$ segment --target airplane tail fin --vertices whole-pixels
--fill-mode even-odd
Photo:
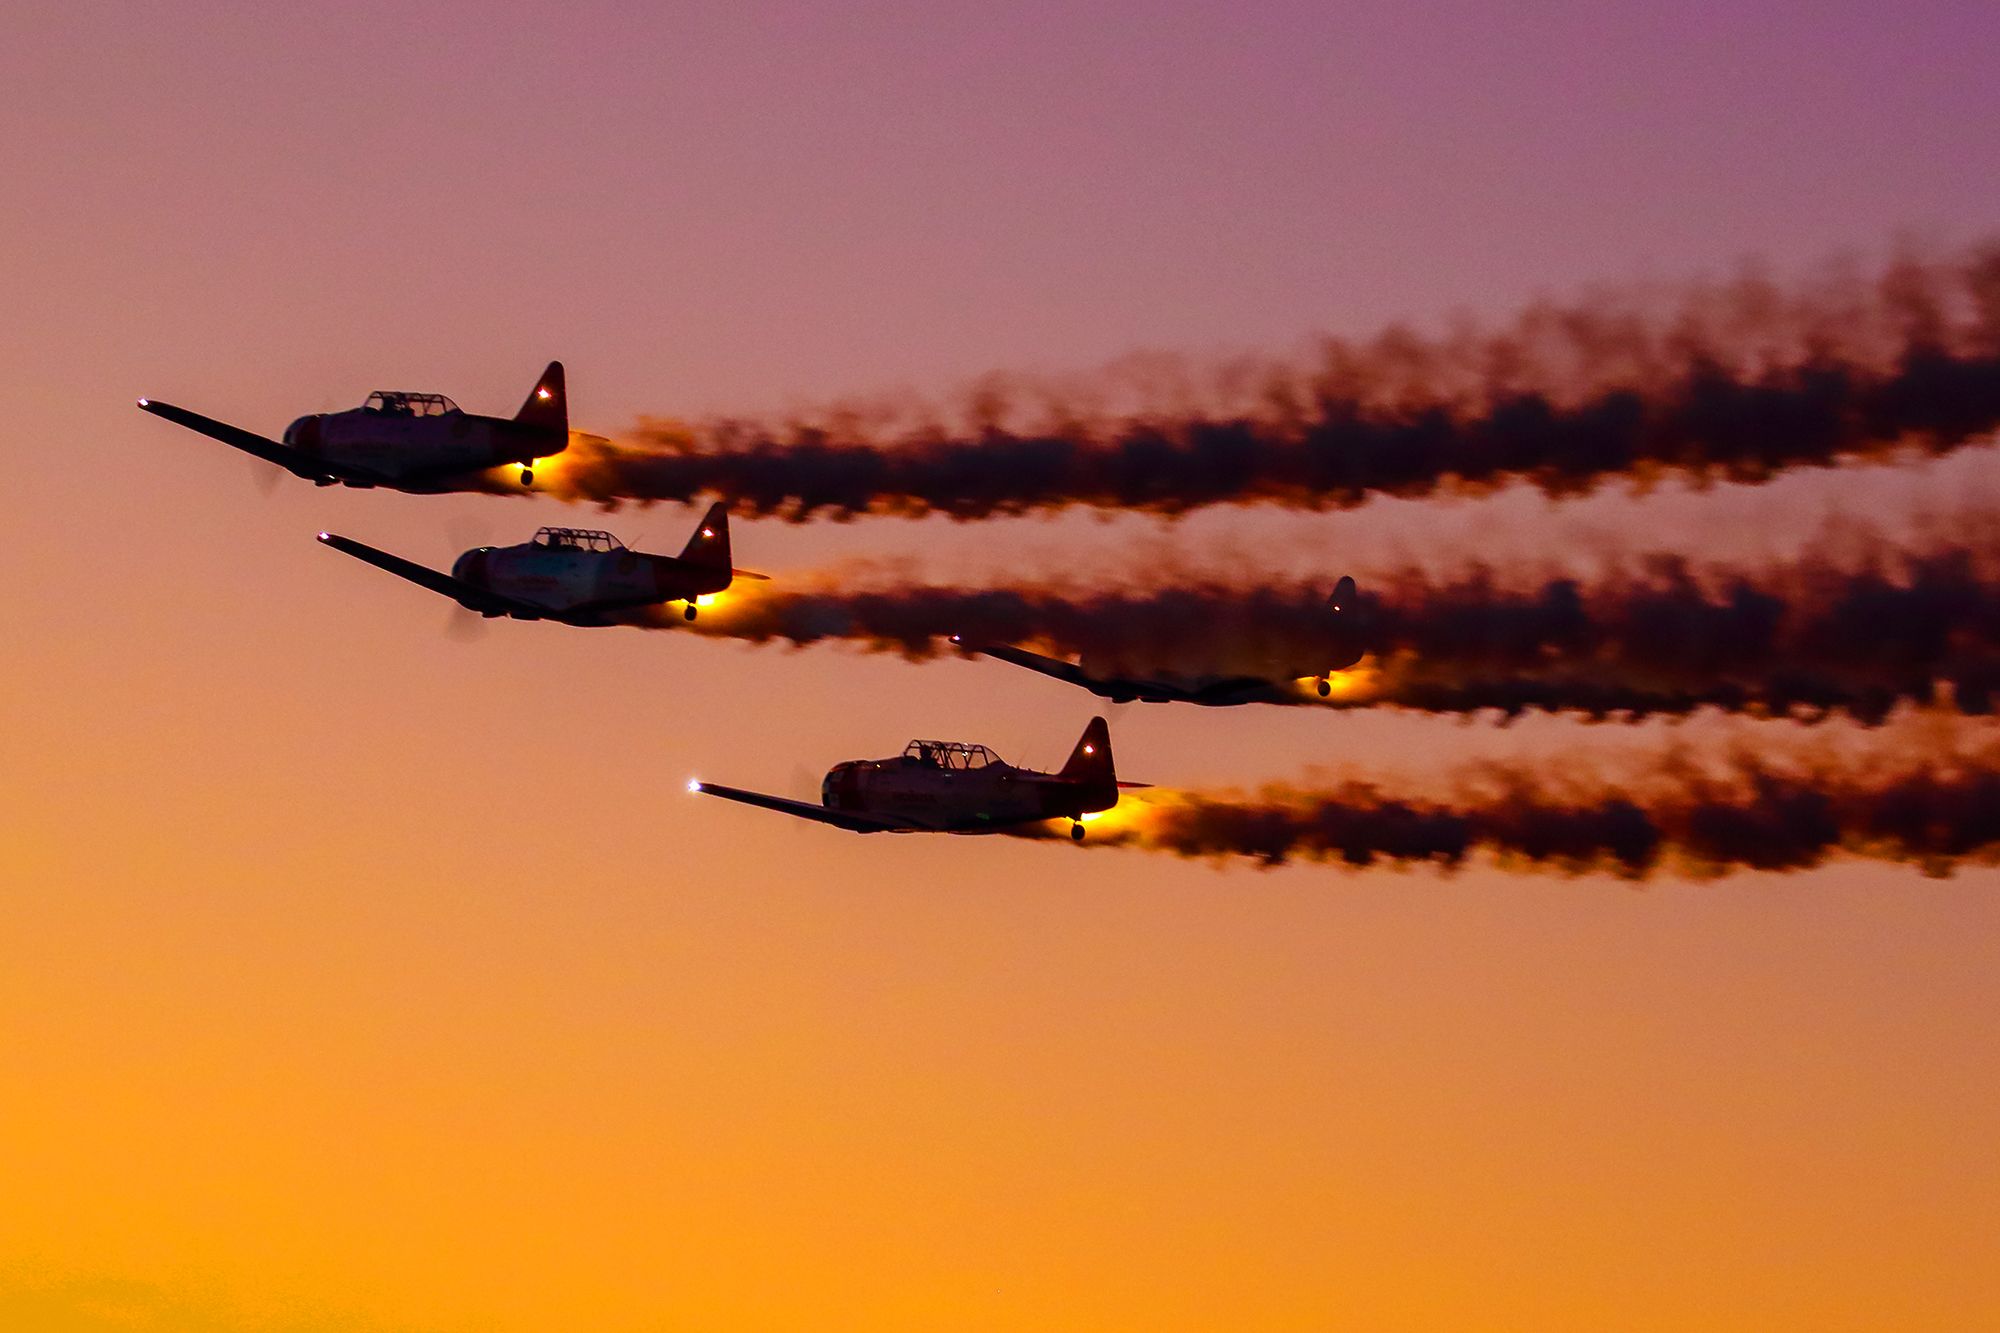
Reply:
[[[731,571],[731,558],[727,502],[718,501],[711,506],[679,556],[680,560],[688,564],[727,571]]]
[[[1357,585],[1352,576],[1344,575],[1337,582],[1334,589],[1327,602],[1327,608],[1331,611],[1339,613],[1350,613],[1355,610],[1358,594]]]
[[[1107,723],[1102,716],[1091,720],[1058,776],[1067,779],[1100,783],[1108,787],[1116,787],[1115,770]]]
[[[561,361],[551,361],[515,416],[515,421],[560,432],[567,438],[568,420],[565,373]]]

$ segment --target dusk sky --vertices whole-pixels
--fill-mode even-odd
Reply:
[[[1247,787],[1329,771],[1415,775],[1578,745],[1627,758],[1672,746],[1846,744],[1853,728],[1711,718],[1675,725],[1113,705],[1010,667],[504,620],[455,636],[447,603],[316,545],[325,528],[431,563],[556,522],[609,528],[637,548],[677,551],[698,511],[311,487],[133,408],[148,393],[265,433],[384,388],[443,391],[472,411],[510,414],[550,357],[567,363],[574,426],[616,438],[645,418],[782,410],[861,394],[951,395],[987,372],[1085,373],[1141,351],[1217,357],[1513,314],[1536,300],[1822,267],[2000,235],[2000,11],[1990,4],[1004,4],[150,5],[27,1],[0,15],[0,515],[17,558],[0,613],[0,1327],[31,1329],[1934,1329],[2000,1327],[2000,872],[1970,866],[1945,879],[1877,861],[1705,879],[1206,862],[1003,838],[864,837],[686,794],[691,775],[811,799],[827,766],[938,735],[1053,768],[1094,712],[1109,717],[1122,776],[1186,787]],[[1845,515],[1906,528],[2000,504],[1990,445],[1942,461],[1558,503],[1526,490],[1313,515],[1224,506],[1175,522],[1137,515],[735,524],[735,561],[784,582],[855,561],[942,578],[1134,579],[1150,568],[1315,577],[1472,557],[1556,563],[1658,549],[1777,560]]]

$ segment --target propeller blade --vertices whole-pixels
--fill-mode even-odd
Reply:
[[[451,607],[444,628],[445,636],[454,642],[472,643],[485,639],[488,628],[484,617],[462,606]]]
[[[267,498],[275,492],[284,474],[282,469],[261,459],[253,458],[246,458],[249,467],[251,480],[260,495]]]

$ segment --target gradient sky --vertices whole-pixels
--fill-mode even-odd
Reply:
[[[988,369],[1088,369],[1136,349],[1264,350],[1624,283],[1881,253],[1896,236],[1965,241],[2000,228],[2000,16],[1990,4],[566,5],[28,4],[0,15],[0,515],[15,559],[0,613],[0,1325],[42,1328],[1963,1328],[2000,1325],[2000,873],[1937,880],[1874,864],[1691,884],[1214,866],[1001,840],[865,839],[683,795],[689,774],[806,795],[829,762],[957,735],[1040,765],[1060,761],[1096,701],[988,662],[931,665],[512,622],[452,640],[444,604],[317,547],[327,526],[426,561],[595,513],[536,502],[256,486],[249,461],[132,409],[149,393],[265,431],[386,387],[442,390],[474,410],[511,411],[549,356],[568,362],[576,425],[612,434],[642,414],[767,408],[880,389],[943,392]],[[1394,505],[1337,518],[1218,512],[1191,519],[739,526],[738,562],[779,575],[847,558],[906,558],[993,574],[1090,552],[1223,551],[1292,568],[1301,549],[1364,565],[1442,541],[1559,554],[1585,528],[1664,545],[1800,537],[1829,511],[1947,501],[1992,486],[1989,452],[1945,467],[1715,497]],[[1426,764],[1565,741],[1572,723],[1494,729],[1370,716],[1126,708],[1111,717],[1123,771],[1174,784],[1253,782],[1336,762]],[[602,519],[632,543],[676,549],[693,515],[665,508]]]

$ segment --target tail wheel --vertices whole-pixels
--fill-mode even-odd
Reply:
[[[533,485],[533,471],[531,467],[524,466],[520,473],[520,482],[524,487]]]
[[[1317,692],[1322,697],[1330,697],[1331,689],[1330,681],[1324,677],[1320,677],[1317,682]]]
[[[685,606],[683,614],[685,620],[691,622],[696,620],[698,612],[698,608],[694,602],[691,601]]]
[[[1073,841],[1080,842],[1085,838],[1085,830],[1084,826],[1080,821],[1072,825],[1070,836]]]

